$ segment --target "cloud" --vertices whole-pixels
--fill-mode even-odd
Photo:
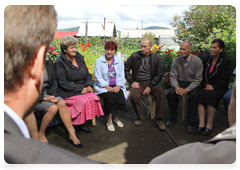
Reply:
[[[105,17],[107,21],[111,21],[115,22],[117,29],[126,28],[133,29],[142,27],[141,20],[144,27],[149,26],[158,26],[171,27],[169,23],[173,20],[173,15],[181,15],[184,10],[188,9],[188,6],[156,5],[110,5],[101,6],[93,5],[56,5],[55,8],[57,12],[58,18],[58,29],[68,28],[75,27],[80,25],[81,20],[92,22],[103,22]]]

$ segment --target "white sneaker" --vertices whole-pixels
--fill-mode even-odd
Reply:
[[[116,122],[116,120],[114,120],[114,121],[118,127],[124,127],[123,123],[120,121]]]
[[[108,131],[115,131],[115,129],[113,125],[108,126],[108,122],[107,124],[107,127]]]

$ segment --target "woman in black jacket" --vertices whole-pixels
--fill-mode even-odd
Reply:
[[[96,117],[102,116],[103,114],[100,101],[96,94],[93,91],[93,87],[94,85],[92,79],[92,75],[89,73],[85,63],[84,58],[76,49],[77,39],[69,35],[68,35],[60,39],[61,55],[57,58],[56,63],[56,71],[58,83],[58,89],[59,95],[63,98],[67,105],[69,112],[71,116],[73,125],[81,125],[76,127],[80,128],[87,132],[91,132],[92,130],[84,124],[86,120],[90,120]]]
[[[45,136],[45,132],[47,127],[56,114],[59,109],[59,114],[69,134],[69,138],[73,145],[82,148],[83,146],[78,139],[75,133],[75,130],[71,122],[71,120],[69,112],[65,103],[59,95],[57,90],[58,88],[55,72],[55,65],[52,60],[48,58],[49,53],[48,55],[47,53],[46,57],[44,74],[44,78],[42,90],[39,101],[35,109],[37,111],[42,111],[45,113],[42,119],[42,120],[38,134],[38,139],[44,143],[48,143],[48,141]],[[30,132],[34,131],[33,126],[32,126],[27,123],[27,125],[29,128],[30,134],[33,134]]]
[[[203,79],[201,84],[201,88],[199,96],[198,112],[199,114],[199,126],[197,130],[197,131],[193,134],[198,135],[203,131],[202,135],[205,136],[209,135],[212,131],[213,127],[213,120],[215,112],[219,104],[219,102],[222,98],[224,94],[228,91],[228,86],[231,76],[231,61],[227,58],[226,57],[226,53],[224,50],[225,46],[224,42],[220,39],[216,39],[212,41],[210,51],[211,56],[204,58],[203,59],[203,63],[204,67],[203,72]],[[204,121],[205,119],[205,109],[207,109],[207,113],[208,115],[207,119],[207,123],[206,125]]]

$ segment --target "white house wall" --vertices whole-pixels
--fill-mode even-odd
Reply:
[[[156,28],[156,30],[150,29],[146,30],[136,29],[122,29],[121,34],[121,38],[128,38],[126,37],[133,38],[142,38],[142,37],[145,33],[150,32],[156,35],[155,39],[156,38],[159,38],[159,35],[172,35],[174,36],[175,34],[173,29],[161,29],[157,30]]]

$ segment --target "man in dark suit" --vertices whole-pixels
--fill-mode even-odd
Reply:
[[[53,6],[32,6],[6,6],[4,13],[4,158],[7,163],[15,163],[20,164],[24,163],[31,164],[38,163],[36,164],[45,163],[60,164],[73,163],[75,164],[82,163],[86,164],[95,162],[60,148],[53,146],[49,144],[45,144],[35,139],[31,139],[26,125],[23,120],[24,118],[28,116],[35,107],[42,89],[44,73],[44,59],[50,44],[54,38],[57,25],[56,12]]]

